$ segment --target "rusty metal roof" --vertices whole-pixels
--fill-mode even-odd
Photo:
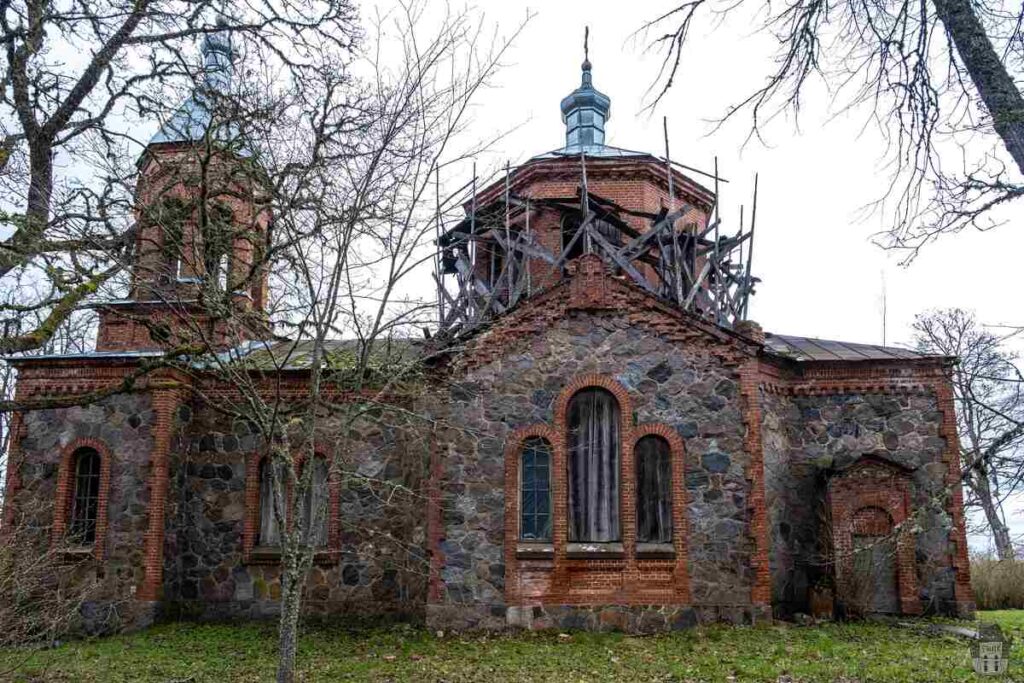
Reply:
[[[937,356],[897,347],[863,344],[795,336],[766,333],[765,348],[776,354],[797,361],[847,361],[912,360],[939,358]]]

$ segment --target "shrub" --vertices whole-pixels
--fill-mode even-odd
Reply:
[[[1024,561],[1016,560],[974,559],[971,564],[972,587],[978,609],[1024,609]]]

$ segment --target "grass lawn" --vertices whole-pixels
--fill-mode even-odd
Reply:
[[[421,630],[403,626],[352,632],[336,626],[312,628],[305,632],[299,654],[300,679],[311,681],[360,680],[383,681],[599,681],[842,681],[846,683],[877,681],[983,681],[970,668],[968,641],[950,636],[925,634],[878,624],[832,624],[814,627],[781,625],[751,628],[715,626],[662,636],[633,637],[620,634],[552,633],[437,638]],[[0,677],[18,681],[216,681],[272,681],[276,638],[273,624],[220,625],[172,624],[158,626],[144,633],[66,644],[53,650],[0,650]],[[983,620],[998,622],[1015,637],[1009,680],[1024,680],[1024,611],[982,612]]]

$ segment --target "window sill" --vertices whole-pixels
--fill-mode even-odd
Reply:
[[[245,564],[256,565],[276,565],[280,563],[282,554],[278,547],[255,547],[249,554]],[[325,548],[316,551],[313,558],[313,564],[318,566],[331,565],[338,563],[339,553],[337,550],[333,550]]]
[[[671,543],[638,543],[636,547],[636,555],[640,558],[671,558],[675,557],[675,546]]]
[[[577,542],[569,542],[566,547],[566,556],[572,558],[603,559],[618,559],[624,557],[624,550],[622,542],[603,542],[599,543]]]
[[[83,546],[79,547],[75,547],[65,548],[60,551],[64,559],[70,561],[85,561],[94,558],[96,552],[94,547],[90,546]]]
[[[517,546],[516,555],[518,558],[529,559],[550,559],[554,557],[554,547],[552,543],[534,542],[520,542]]]

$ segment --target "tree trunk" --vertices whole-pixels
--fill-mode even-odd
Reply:
[[[1024,98],[995,50],[974,10],[971,0],[934,0],[934,5],[938,14],[992,119],[994,127],[1021,173],[1024,173]]]
[[[987,474],[983,467],[976,465],[972,470],[971,487],[983,510],[995,544],[997,555],[1000,560],[1014,559],[1014,549],[1011,541],[1009,529],[1003,522],[998,503],[993,499]]]
[[[301,606],[302,584],[302,573],[299,560],[293,552],[288,552],[282,557],[281,594],[281,615],[279,627],[279,660],[276,683],[293,683],[295,674],[295,664],[297,644],[297,631]]]

